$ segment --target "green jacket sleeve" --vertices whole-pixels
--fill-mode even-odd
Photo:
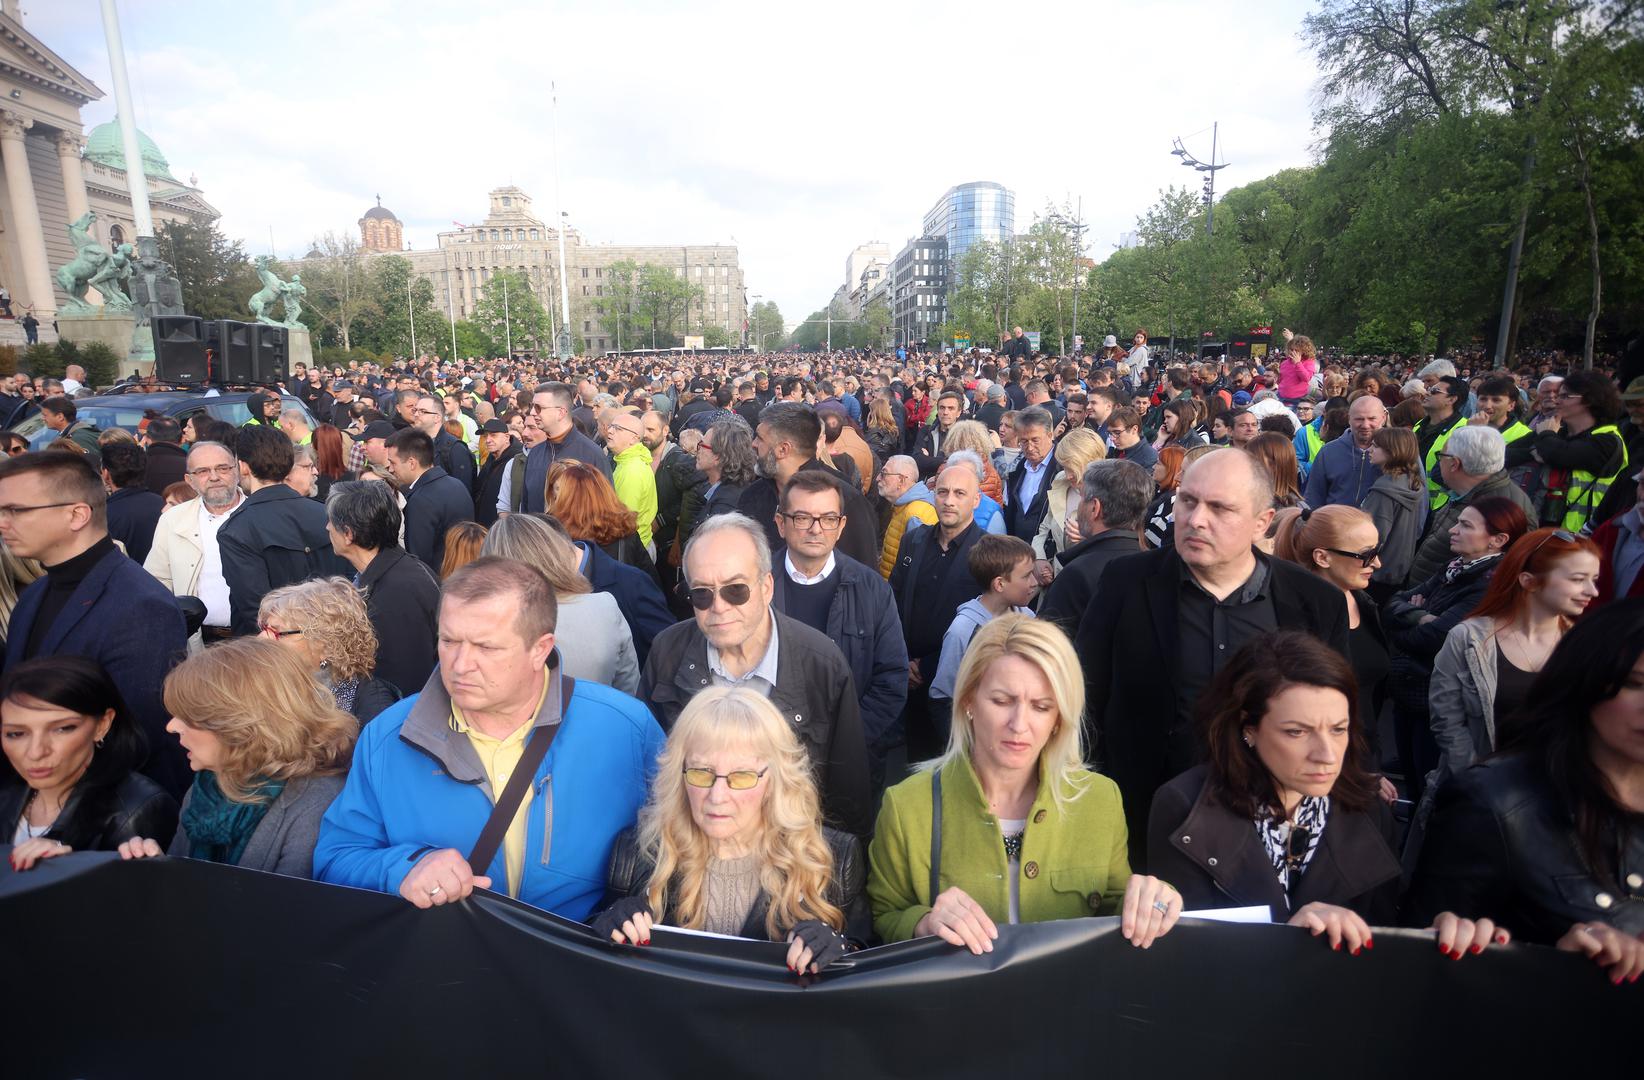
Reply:
[[[1103,893],[1103,900],[1096,914],[1100,916],[1113,916],[1121,914],[1124,894],[1132,873],[1128,861],[1128,825],[1125,819],[1122,800],[1115,786],[1102,793],[1111,804],[1111,813],[1117,825],[1112,830],[1112,846],[1109,862],[1109,879]]]
[[[908,837],[894,790],[886,793],[870,848],[870,871],[867,890],[876,932],[887,943],[913,939],[917,924],[931,909],[924,896],[928,883],[915,882]]]

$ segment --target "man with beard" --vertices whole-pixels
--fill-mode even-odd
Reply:
[[[746,486],[736,508],[762,526],[773,548],[782,544],[776,522],[780,492],[788,479],[802,469],[827,469],[833,476],[839,474],[817,458],[821,440],[821,424],[813,408],[798,403],[779,402],[767,407],[761,416],[752,445],[761,478]],[[878,559],[875,513],[858,487],[844,484],[847,519],[837,548],[857,561],[874,565]]]
[[[206,643],[230,638],[229,594],[217,540],[218,529],[242,503],[238,463],[232,451],[221,443],[197,442],[190,450],[185,463],[185,480],[198,497],[170,508],[161,514],[144,568],[176,596],[197,596],[208,610],[199,636],[190,642],[191,649],[199,649],[202,637]]]
[[[683,496],[696,485],[698,475],[694,457],[668,439],[667,416],[653,408],[640,416],[643,432],[641,441],[650,453],[656,488],[657,509],[652,528],[658,571],[664,575],[664,593],[672,596],[672,587],[678,576],[678,567],[669,561],[668,556],[678,530]]]

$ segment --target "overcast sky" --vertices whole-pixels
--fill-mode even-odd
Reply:
[[[996,180],[1015,191],[1019,231],[1050,201],[1083,199],[1088,255],[1101,260],[1164,186],[1198,183],[1169,153],[1174,135],[1208,159],[1211,121],[1220,120],[1224,189],[1309,160],[1316,69],[1297,36],[1309,0],[1116,4],[1104,0],[928,3],[563,0],[119,0],[139,125],[222,213],[222,229],[258,253],[299,254],[324,230],[351,231],[379,192],[416,248],[434,247],[436,231],[484,217],[487,190],[512,182],[529,192],[542,219],[553,219],[554,173],[549,81],[558,83],[563,206],[587,243],[737,243],[750,293],[776,300],[790,322],[823,305],[844,276],[844,259],[855,244],[883,240],[894,252],[920,229],[923,213],[952,184]],[[83,112],[88,128],[115,115],[111,78],[97,0],[24,0],[25,25],[108,94]]]

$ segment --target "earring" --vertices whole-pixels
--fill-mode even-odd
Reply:
[[[328,658],[322,660],[318,666],[322,669],[327,669],[331,666]]]
[[[1253,743],[1249,736],[1244,736],[1243,740],[1247,748],[1253,748]]]
[[[98,749],[102,749],[105,743],[105,738],[99,738],[94,741],[94,747]]]

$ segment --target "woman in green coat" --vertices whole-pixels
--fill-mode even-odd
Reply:
[[[1175,925],[1182,909],[1179,893],[1158,878],[1131,874],[1127,856],[1127,833],[1118,788],[1110,779],[1084,770],[1080,719],[1083,709],[1083,680],[1073,648],[1061,629],[1025,615],[1004,615],[975,632],[956,679],[950,744],[944,755],[886,793],[871,848],[868,893],[877,932],[888,943],[932,934],[979,954],[991,950],[999,925],[1119,913],[1124,937],[1144,948]]]

